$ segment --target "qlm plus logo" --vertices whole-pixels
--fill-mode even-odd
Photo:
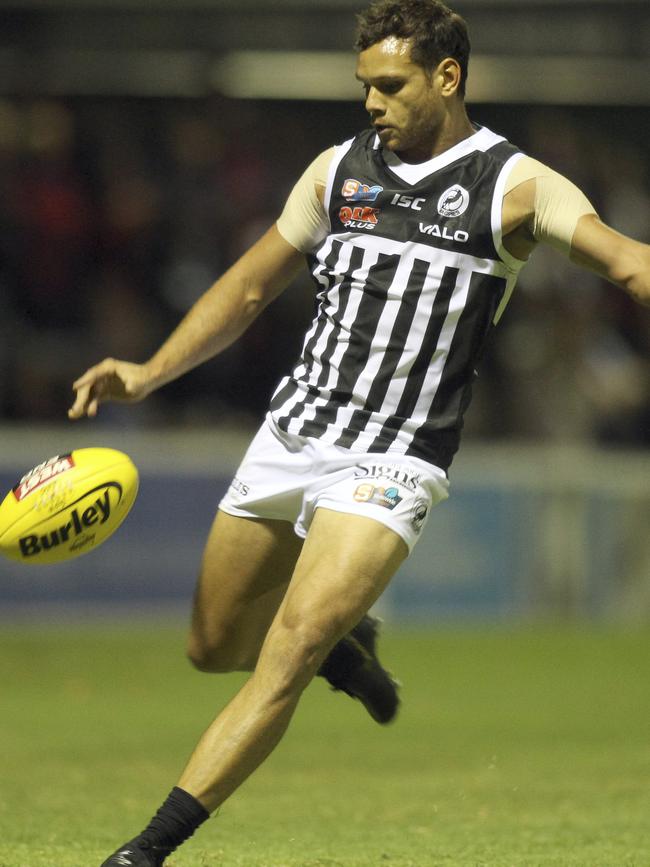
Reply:
[[[339,218],[342,224],[347,228],[370,230],[374,229],[379,220],[380,209],[366,204],[354,204],[358,203],[368,203],[375,202],[379,194],[383,191],[383,187],[379,185],[369,185],[353,178],[349,178],[344,181],[341,191],[341,195],[352,204],[341,207],[339,211]]]
[[[344,206],[339,210],[339,218],[342,224],[347,228],[354,228],[370,230],[374,229],[379,220],[380,209],[374,208],[367,206],[358,206],[354,207]]]

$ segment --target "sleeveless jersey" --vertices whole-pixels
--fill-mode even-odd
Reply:
[[[306,336],[300,360],[290,375],[281,381],[271,401],[269,416],[280,429],[361,452],[414,455],[447,470],[459,445],[464,413],[470,400],[475,368],[490,332],[506,304],[522,264],[503,248],[501,236],[502,191],[513,163],[523,155],[505,139],[482,127],[473,135],[424,164],[406,164],[382,148],[374,131],[366,131],[339,147],[330,167],[325,199],[331,229],[325,239],[307,258],[318,290],[316,316]]]

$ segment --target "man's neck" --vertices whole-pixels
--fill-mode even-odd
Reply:
[[[464,108],[455,115],[450,117],[450,122],[444,126],[437,138],[431,153],[431,158],[437,156],[453,147],[462,141],[475,134],[477,130],[472,124],[467,115]]]
[[[472,124],[467,114],[463,103],[455,110],[447,114],[436,135],[430,147],[420,153],[395,153],[402,162],[414,164],[425,162],[443,153],[476,133],[476,129]]]

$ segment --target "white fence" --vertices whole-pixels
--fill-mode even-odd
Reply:
[[[507,618],[568,617],[632,621],[650,620],[650,456],[563,446],[464,445],[451,470],[452,497],[433,512],[423,538],[379,604],[386,617],[432,621],[480,618],[493,621]],[[33,465],[55,454],[91,444],[111,446],[128,452],[140,468],[143,484],[129,520],[105,546],[74,562],[50,567],[26,567],[4,559],[0,564],[0,612],[7,616],[37,616],[114,610],[153,611],[189,604],[202,546],[216,506],[247,444],[248,434],[230,430],[157,432],[106,428],[94,422],[51,428],[0,427],[0,478],[5,490]]]

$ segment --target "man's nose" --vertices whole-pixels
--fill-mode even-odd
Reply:
[[[384,108],[381,102],[380,97],[376,88],[370,87],[366,95],[365,106],[366,109],[373,119],[376,117],[381,116],[384,112]]]

